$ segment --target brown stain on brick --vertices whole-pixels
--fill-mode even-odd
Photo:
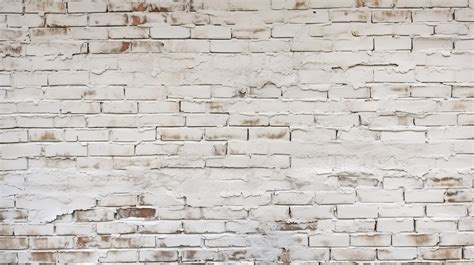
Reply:
[[[298,9],[306,7],[305,6],[305,0],[296,0],[295,2],[294,9]]]
[[[221,103],[214,102],[210,102],[212,103],[209,103],[209,107],[211,111],[212,112],[222,112],[224,107]]]
[[[237,260],[244,259],[245,259],[247,255],[247,251],[245,250],[240,250],[232,252],[230,256],[232,260],[233,259]]]
[[[195,250],[188,250],[184,252],[185,259],[191,260],[194,259],[194,258],[197,253],[197,251]]]
[[[130,45],[130,42],[122,42],[120,48],[118,50],[119,52],[123,52],[129,49]]]
[[[32,252],[30,253],[31,257],[31,261],[42,262],[56,262],[55,252]]]
[[[170,11],[169,8],[162,6],[158,4],[151,4],[149,7],[149,12],[168,12]]]
[[[57,140],[53,132],[45,132],[40,136],[40,140],[46,141],[51,140]]]
[[[280,139],[284,138],[287,134],[287,132],[285,131],[278,133],[273,133],[273,134],[271,133],[267,134],[267,137],[271,139]]]
[[[37,29],[32,31],[32,36],[37,37],[47,36],[66,35],[68,30],[68,28],[62,27],[53,27],[51,28],[47,28],[41,29],[43,28]]]
[[[162,139],[167,140],[182,140],[186,139],[186,137],[182,135],[177,133],[175,134],[169,134],[165,133],[162,135]]]
[[[76,247],[79,248],[88,248],[103,247],[102,244],[106,243],[106,244],[110,243],[111,239],[111,236],[107,235],[100,235],[102,236],[90,237],[85,236],[81,237],[77,237],[76,242]]]
[[[433,182],[438,184],[442,186],[454,186],[459,185],[462,181],[462,179],[461,178],[449,177],[444,177],[440,178],[432,178],[432,180]]]
[[[76,246],[79,248],[84,248],[87,244],[89,241],[87,237],[78,237],[76,242]]]
[[[85,91],[84,91],[82,95],[83,97],[90,96],[94,96],[96,95],[96,91],[94,90],[87,90]]]
[[[437,250],[433,251],[433,255],[432,258],[435,259],[452,259],[459,258],[458,255],[459,252],[458,249],[450,248],[441,248],[439,249],[435,249]]]
[[[132,11],[140,12],[144,12],[143,11],[147,10],[148,4],[146,3],[135,3],[132,8]]]
[[[462,102],[454,102],[453,105],[453,110],[466,110],[466,105]]]
[[[227,146],[222,147],[222,148],[218,146],[214,145],[213,148],[213,154],[217,156],[221,156],[226,155],[227,151]]]
[[[355,6],[358,7],[371,6],[376,7],[380,5],[379,0],[356,0]]]
[[[459,191],[446,191],[445,195],[446,197],[446,201],[449,202],[456,202],[458,201],[458,197]]]
[[[424,245],[430,242],[431,240],[431,239],[430,235],[426,234],[421,234],[419,235],[413,235],[413,238],[417,246],[418,245]]]
[[[282,248],[280,255],[278,257],[278,261],[282,263],[284,265],[289,265],[291,264],[291,260],[289,250],[286,248]]]
[[[118,209],[117,214],[119,218],[127,218],[131,217],[140,218],[152,218],[155,216],[156,210],[152,208],[126,208],[124,209]]]
[[[243,120],[239,123],[241,123],[241,125],[257,125],[260,121],[260,119],[245,119],[247,120]]]
[[[164,258],[173,258],[175,254],[175,252],[171,251],[163,250],[161,251],[157,251],[155,255],[154,256],[156,260],[160,260]]]
[[[131,22],[130,20],[131,25],[135,26],[143,24],[146,22],[146,17],[142,16],[134,15],[131,16]]]

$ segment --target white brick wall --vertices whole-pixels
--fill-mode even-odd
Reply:
[[[423,261],[438,264],[474,264],[473,190],[474,148],[474,0],[80,0],[2,0],[0,10],[0,262],[12,263],[27,262],[156,263],[243,264],[350,264],[361,261],[394,264]]]

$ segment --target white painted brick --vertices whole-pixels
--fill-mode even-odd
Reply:
[[[86,26],[87,24],[87,16],[85,15],[76,15],[54,14],[48,14],[46,17],[46,23],[49,27],[53,27],[74,26]]]
[[[134,153],[134,145],[126,144],[112,144],[114,145],[103,143],[91,143],[89,144],[88,145],[88,151],[89,155],[94,156],[126,156],[133,155]]]
[[[71,13],[83,13],[102,12],[106,12],[107,8],[106,1],[100,0],[98,1],[94,1],[74,2],[68,2],[68,12]]]
[[[358,260],[365,260],[369,261],[375,259],[376,255],[375,249],[365,248],[336,248],[338,249],[333,249],[332,253],[331,251],[331,256],[334,260],[339,261],[348,261],[352,260],[356,256]]]
[[[316,193],[315,203],[319,204],[351,204],[355,202],[356,196],[356,195],[354,190],[343,190],[341,191],[321,191]]]
[[[371,189],[361,189],[357,190],[357,197],[359,201],[364,203],[383,202],[401,202],[403,199],[403,192],[400,190],[391,190]]]
[[[319,247],[345,247],[349,246],[349,235],[347,234],[314,234],[316,235],[311,235],[309,238],[309,244],[310,246]]]
[[[244,40],[216,40],[214,41],[210,41],[210,50],[211,52],[220,53],[243,53],[248,51],[249,50],[248,46],[248,42]]]
[[[383,37],[379,38],[375,38],[375,50],[410,50],[412,47],[412,42],[411,38],[406,37],[390,38],[386,37]]]
[[[391,236],[388,234],[368,234],[366,235],[351,235],[350,240],[351,245],[354,246],[389,246],[391,243]]]
[[[463,264],[474,258],[472,190],[473,61],[473,0],[211,0],[109,1],[5,0],[0,6],[0,180],[0,222],[0,260],[10,263],[152,263],[293,264],[374,262],[425,262]]]
[[[149,29],[147,28],[138,28],[136,27],[132,28],[126,27],[120,28],[122,27],[119,27],[115,28],[110,28],[108,31],[110,40],[111,39],[137,39],[148,38],[149,34]]]
[[[365,218],[373,218],[377,217],[377,208],[376,206],[348,205],[338,205],[337,208],[337,214],[338,218],[344,219]]]
[[[413,260],[417,258],[417,249],[415,248],[378,248],[377,251],[377,258],[381,260]]]
[[[127,23],[127,16],[126,14],[114,13],[109,13],[105,14],[101,13],[102,14],[89,14],[88,21],[89,19],[89,25],[92,26],[119,26],[126,25]]]

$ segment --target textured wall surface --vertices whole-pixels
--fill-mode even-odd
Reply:
[[[434,264],[474,264],[473,156],[474,152],[474,1],[464,0],[165,0],[141,2],[118,0],[101,1],[1,0],[0,13],[0,262],[234,262],[240,264],[322,264],[327,263],[348,264],[352,261],[430,261]]]

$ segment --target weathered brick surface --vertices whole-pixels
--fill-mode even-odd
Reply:
[[[0,2],[0,263],[109,263],[278,264],[352,264],[358,262],[449,264],[474,264],[473,187],[474,151],[474,0],[4,0]]]

